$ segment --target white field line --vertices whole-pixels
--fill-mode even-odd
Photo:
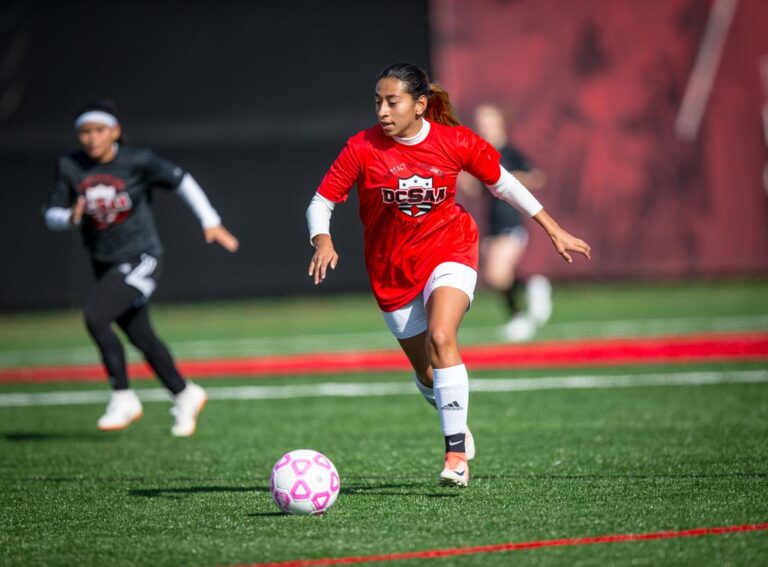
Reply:
[[[493,379],[474,378],[470,380],[470,389],[474,392],[510,392],[579,389],[625,388],[659,386],[695,386],[725,384],[768,383],[768,370],[744,370],[742,371],[659,373],[644,374],[560,376],[556,377]],[[323,397],[367,397],[409,395],[415,393],[413,384],[405,382],[334,383],[334,382],[301,385],[267,386],[207,387],[210,400],[260,400]],[[22,407],[103,404],[108,400],[108,390],[98,390],[31,393],[14,393],[0,394],[0,407]],[[167,390],[158,388],[136,390],[143,402],[171,401]]]
[[[397,347],[395,340],[386,330],[376,332],[300,335],[282,337],[203,340],[173,342],[170,346],[175,357],[182,359],[202,359],[220,357],[237,357],[266,355],[377,349]],[[606,337],[624,337],[677,334],[697,332],[723,332],[768,330],[768,315],[734,317],[627,320],[597,322],[593,321],[548,324],[542,330],[540,338],[549,340]],[[100,362],[95,347],[87,346],[73,348],[0,350],[0,368],[29,365],[62,364],[87,364]],[[495,326],[480,327],[464,327],[460,332],[461,344],[504,342],[501,327]],[[131,346],[127,351],[128,358],[133,361],[142,359]]]

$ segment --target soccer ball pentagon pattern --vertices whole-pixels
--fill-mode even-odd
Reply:
[[[303,515],[320,514],[330,509],[336,500],[340,487],[340,481],[336,468],[328,458],[319,452],[305,449],[292,451],[282,456],[274,465],[270,479],[270,492],[277,506],[286,513]]]

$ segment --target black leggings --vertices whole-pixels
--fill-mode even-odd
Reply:
[[[112,328],[112,321],[116,322],[134,346],[142,352],[146,360],[166,387],[175,395],[185,389],[185,381],[179,373],[168,349],[155,333],[150,321],[148,299],[154,289],[159,271],[159,260],[147,255],[119,265],[94,262],[97,283],[86,305],[84,314],[87,328],[99,350],[113,389],[122,390],[129,388],[124,350],[119,338]]]

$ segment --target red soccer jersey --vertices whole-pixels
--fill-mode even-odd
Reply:
[[[385,135],[379,126],[362,131],[348,140],[346,145],[328,171],[318,189],[319,194],[336,203],[345,201],[352,186],[357,183],[360,207],[359,213],[364,227],[364,245],[366,266],[374,294],[381,309],[392,312],[412,301],[425,287],[428,277],[438,264],[449,261],[458,262],[477,269],[478,259],[478,229],[472,217],[460,206],[455,203],[456,180],[460,170],[465,170],[487,185],[495,184],[500,176],[499,153],[487,142],[464,126],[451,127],[430,122],[430,130],[425,139],[415,145],[404,145]]]

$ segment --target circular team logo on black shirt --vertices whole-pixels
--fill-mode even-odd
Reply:
[[[98,229],[103,230],[111,225],[123,222],[130,215],[133,204],[131,199],[125,188],[125,182],[120,178],[107,174],[98,174],[85,177],[78,186],[78,192],[86,198],[86,207],[85,212]]]

